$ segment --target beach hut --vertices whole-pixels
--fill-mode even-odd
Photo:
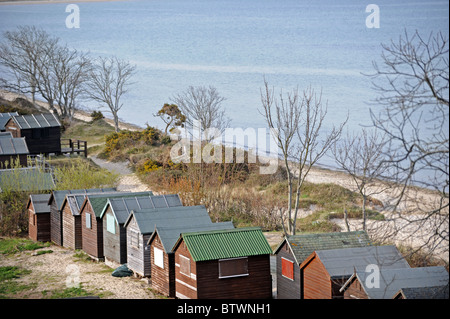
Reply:
[[[202,206],[198,209],[205,210],[207,218],[188,218],[186,212],[180,212],[183,214],[182,218],[174,216],[163,221],[157,224],[148,241],[150,262],[142,264],[150,266],[151,282],[152,288],[160,293],[169,297],[175,297],[175,261],[172,249],[182,232],[194,232],[216,230],[221,230],[234,229],[233,222],[224,222],[212,223],[205,208]]]
[[[175,194],[169,195],[164,195],[141,197],[110,198],[105,205],[99,218],[102,219],[105,262],[113,266],[115,265],[127,263],[127,234],[125,224],[132,210],[153,209],[182,206],[179,196]]]
[[[400,299],[415,299],[420,297],[420,299],[443,299],[447,293],[448,298],[449,275],[444,267],[437,266],[433,267],[404,268],[396,269],[382,269],[378,272],[361,270],[356,271],[347,281],[340,290],[344,295],[344,299],[389,299],[393,298]]]
[[[63,246],[63,229],[62,216],[61,211],[62,205],[67,194],[78,194],[95,193],[112,192],[117,190],[114,188],[96,188],[94,189],[88,189],[66,190],[61,190],[53,191],[49,199],[48,203],[50,206],[51,241],[57,245]]]
[[[409,264],[402,256],[395,246],[367,246],[367,247],[320,250],[313,252],[309,257],[304,260],[300,266],[301,285],[302,295],[303,299],[343,299],[343,293],[340,289],[355,271],[367,271],[367,269],[389,269],[410,268]]]
[[[0,132],[5,132],[5,125],[8,120],[13,116],[15,116],[20,115],[16,112],[8,112],[4,113],[0,113]]]
[[[0,132],[0,168],[4,168],[11,167],[13,163],[15,163],[16,159],[19,159],[19,164],[22,166],[27,166],[27,158],[29,151],[26,143],[25,138],[14,138],[10,132]]]
[[[5,123],[5,130],[11,133],[13,137],[24,137],[30,154],[48,154],[53,153],[57,154],[61,153],[61,125],[56,116],[52,113],[40,113],[42,114],[19,115],[13,116]]]
[[[272,251],[260,228],[256,227],[240,228],[225,230],[185,233],[181,234],[173,249],[175,260],[175,293],[177,298],[200,299],[267,299],[272,297],[272,281],[270,269],[270,256]]]
[[[103,221],[101,217],[103,210],[107,204],[109,199],[113,198],[130,197],[146,197],[153,196],[152,191],[146,191],[144,192],[119,192],[106,194],[87,194],[80,210],[82,234],[82,250],[95,259],[104,259],[105,245],[104,240]]]
[[[29,234],[29,238],[36,241],[49,242],[50,240],[50,207],[48,204],[50,194],[31,194],[28,201],[27,206],[29,221],[28,230]]]
[[[365,231],[355,231],[351,232],[337,232],[310,234],[288,235],[282,240],[274,251],[276,258],[276,269],[277,299],[301,299],[301,288],[300,265],[310,254],[316,250],[321,250],[343,248],[365,247],[371,244],[369,237]]]

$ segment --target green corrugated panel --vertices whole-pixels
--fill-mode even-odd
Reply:
[[[183,233],[182,236],[192,257],[196,261],[200,261],[230,258],[268,254],[272,253],[270,246],[260,228],[240,228],[228,230],[211,231],[188,233]]]
[[[107,204],[108,198],[125,197],[147,196],[153,196],[153,194],[150,190],[145,192],[136,192],[132,193],[120,192],[108,194],[103,195],[103,194],[88,195],[90,202],[96,216],[96,217],[100,217],[101,214],[106,204]]]

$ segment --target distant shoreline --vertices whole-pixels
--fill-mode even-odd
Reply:
[[[0,0],[0,5],[19,5],[40,4],[45,4],[70,3],[76,3],[97,2],[103,2],[130,1],[128,0]]]

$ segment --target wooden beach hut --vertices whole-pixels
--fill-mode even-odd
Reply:
[[[175,289],[177,298],[202,299],[268,299],[272,297],[272,282],[270,268],[270,256],[272,251],[260,228],[253,227],[251,228],[240,228],[225,230],[185,233],[181,234],[173,249],[175,257]]]
[[[304,260],[300,266],[301,284],[302,295],[304,299],[343,299],[344,296],[343,291],[340,290],[347,280],[353,275],[354,271],[366,271],[367,265],[379,267],[377,269],[389,269],[410,268],[409,264],[402,256],[395,246],[367,246],[367,247],[320,250],[313,252],[309,257]]]
[[[48,154],[53,153],[57,154],[61,153],[61,125],[56,116],[52,113],[40,113],[42,114],[19,115],[13,116],[5,123],[5,130],[11,132],[12,136],[17,138],[20,137],[25,137],[28,149],[31,154]]]
[[[16,159],[19,159],[19,164],[22,166],[27,166],[27,156],[29,155],[29,151],[26,143],[25,138],[14,138],[10,132],[0,132],[0,168],[6,168],[10,167],[15,163]]]
[[[112,192],[117,190],[114,188],[97,188],[93,189],[88,189],[66,190],[61,190],[53,191],[49,199],[50,211],[51,236],[50,237],[52,242],[59,246],[63,246],[63,230],[62,213],[61,211],[62,205],[67,194],[76,194],[97,193]]]
[[[115,265],[127,263],[127,232],[125,226],[128,217],[133,210],[137,210],[148,209],[152,210],[160,208],[175,207],[182,206],[181,200],[177,194],[171,194],[169,195],[164,195],[141,197],[110,198],[105,205],[99,218],[102,219],[105,262],[111,265]]]
[[[5,125],[8,120],[13,116],[15,116],[20,115],[16,112],[8,112],[4,113],[0,113],[0,132],[5,132]]]
[[[189,207],[185,207],[180,212],[182,215],[178,217],[174,215],[158,223],[155,228],[148,241],[149,251],[146,257],[151,259],[147,262],[141,259],[141,265],[147,266],[151,266],[147,274],[151,276],[151,282],[152,288],[164,295],[171,297],[175,297],[175,261],[172,249],[182,232],[192,232],[234,229],[233,222],[224,222],[212,223],[206,210],[202,205],[198,208],[205,212],[205,217],[200,215],[199,218],[189,217],[190,214],[186,211]],[[146,252],[141,250],[140,258]],[[146,225],[139,227],[142,229]],[[196,210],[190,210],[193,212]]]
[[[276,257],[276,267],[277,299],[302,299],[300,286],[301,288],[300,264],[312,253],[316,250],[320,250],[344,248],[365,247],[371,244],[369,237],[365,231],[355,231],[351,232],[337,232],[310,234],[290,235],[285,237],[273,252]]]
[[[373,272],[367,272],[363,270],[355,271],[339,291],[344,292],[344,299],[390,299],[394,298],[401,299],[405,298],[412,299],[420,297],[420,299],[443,299],[447,293],[448,300],[449,275],[445,268],[441,266],[436,266],[432,267],[405,268],[395,269],[381,269],[378,278],[377,285],[374,285]]]
[[[27,206],[29,221],[28,230],[29,234],[29,238],[35,241],[50,242],[50,207],[48,204],[50,194],[31,194],[28,201]]]
[[[82,235],[82,250],[95,259],[103,260],[105,256],[104,254],[105,250],[103,224],[103,222],[101,217],[103,210],[107,204],[109,199],[113,198],[130,197],[150,197],[154,195],[150,190],[145,192],[119,192],[106,194],[88,194],[85,199],[80,210]]]

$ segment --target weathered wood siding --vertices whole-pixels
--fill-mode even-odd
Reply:
[[[50,221],[51,241],[57,245],[62,246],[62,222],[61,213],[58,208],[55,201],[54,198],[51,202],[50,209],[51,209],[50,216]]]
[[[150,254],[151,256],[150,246],[146,245],[151,234],[145,235],[140,234],[139,228],[138,228],[133,217],[126,229],[127,235],[127,260],[128,268],[132,270],[141,276],[145,277],[149,277],[151,274],[151,267]],[[138,240],[138,245],[136,246],[130,236],[137,236]]]
[[[358,279],[354,278],[347,288],[344,293],[344,299],[368,299],[367,295],[364,291]]]
[[[332,289],[331,280],[328,273],[323,265],[318,258],[314,256],[301,270],[301,285],[304,299],[332,299]]]
[[[176,297],[183,299],[197,299],[197,273],[196,264],[193,260],[183,240],[176,249],[175,254],[175,291]],[[190,274],[185,274],[181,273],[180,268],[180,259],[184,257],[188,258],[190,266]]]
[[[172,253],[169,254],[165,253],[163,246],[157,235],[153,240],[150,246],[151,256],[151,279],[152,287],[159,292],[169,297],[175,297],[175,263],[174,254]],[[163,268],[155,264],[154,257],[154,248],[160,249],[163,253]]]
[[[80,216],[74,216],[68,204],[64,204],[62,208],[62,217],[63,231],[62,233],[63,239],[62,239],[64,247],[75,249],[82,249],[81,224],[81,220]]]
[[[100,259],[104,258],[103,239],[103,227],[102,220],[96,217],[93,211],[92,207],[88,201],[79,215],[81,215],[82,237],[82,250],[91,256]],[[91,216],[91,228],[87,228],[86,223],[86,215],[88,212]]]
[[[33,202],[30,202],[28,209],[28,215],[29,225],[28,230],[29,236],[32,240],[36,241],[49,242],[50,240],[50,213],[43,213],[35,214]]]
[[[19,138],[17,137],[22,137],[21,129],[19,128],[13,120],[9,120],[6,124],[5,127],[5,131],[8,132],[8,131],[11,132],[12,136],[12,137]]]
[[[127,237],[126,233],[126,229],[118,224],[117,221],[114,221],[115,233],[112,233],[107,230],[107,221],[108,215],[113,217],[110,206],[102,217],[103,229],[104,255],[107,259],[115,262],[121,264],[127,263],[127,243],[126,239]]]
[[[300,269],[295,260],[289,245],[285,242],[283,246],[279,250],[276,256],[276,267],[277,281],[277,299],[301,299],[300,278]],[[294,280],[287,278],[282,275],[282,258],[286,259],[293,262],[294,274]]]

